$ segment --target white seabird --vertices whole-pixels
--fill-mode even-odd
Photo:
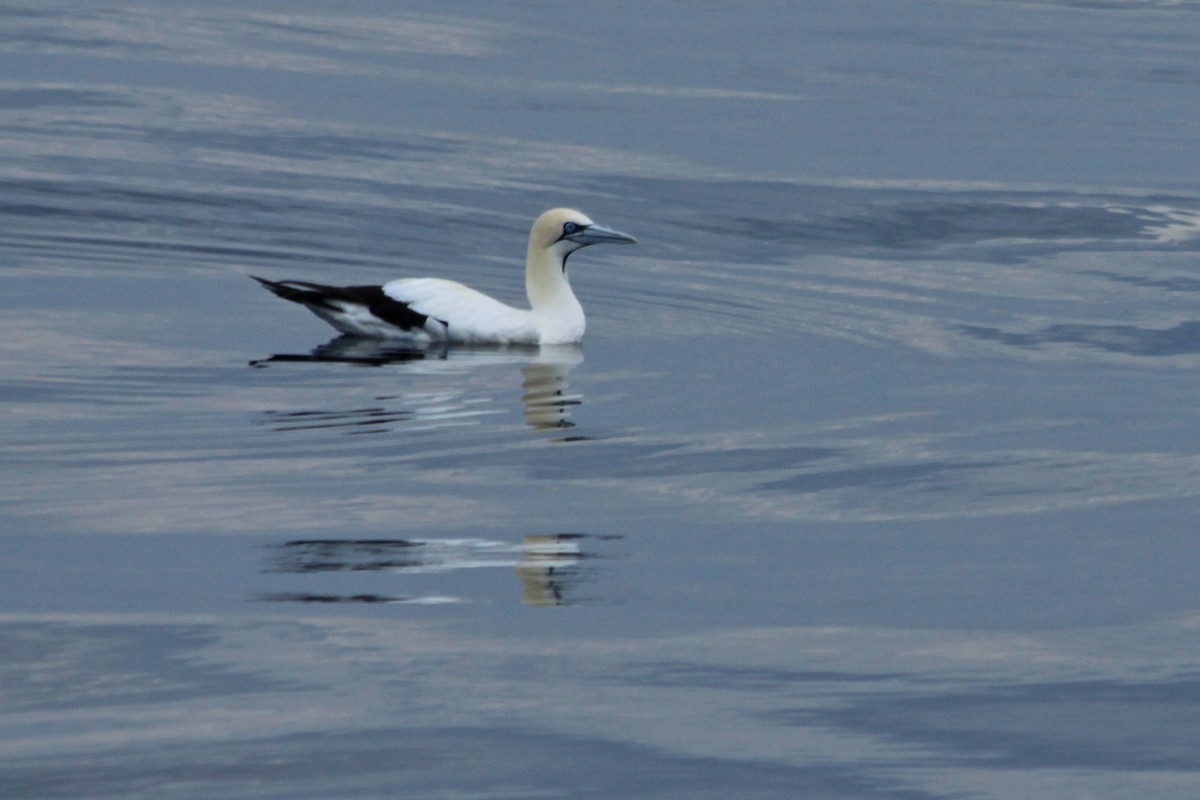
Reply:
[[[585,331],[585,315],[570,286],[566,268],[569,255],[586,246],[603,243],[635,243],[634,237],[599,225],[577,210],[559,208],[544,212],[531,227],[526,258],[526,289],[531,308],[523,309],[512,307],[455,281],[433,278],[396,279],[380,286],[332,286],[293,280],[273,281],[251,276],[278,297],[302,304],[339,331],[358,336],[426,342],[541,344],[547,345],[579,343]]]

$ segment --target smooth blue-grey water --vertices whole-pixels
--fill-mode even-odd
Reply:
[[[1175,2],[666,3],[99,2],[0,2],[0,798],[1193,798],[1200,794],[1200,422],[1200,172],[1200,11]],[[421,274],[452,278],[520,303],[525,235],[535,215],[564,204],[638,237],[637,248],[593,248],[571,258],[572,280],[590,318],[582,348],[405,350],[341,338],[313,316],[262,291],[247,274],[347,284]]]

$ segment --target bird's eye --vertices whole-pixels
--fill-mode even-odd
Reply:
[[[581,229],[577,222],[569,221],[563,224],[563,236],[569,236],[575,234]]]

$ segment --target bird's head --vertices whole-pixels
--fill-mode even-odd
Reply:
[[[637,242],[633,237],[615,230],[597,224],[584,214],[573,209],[557,208],[545,212],[534,223],[530,236],[529,248],[556,253],[565,268],[566,258],[574,251],[593,244],[612,243],[630,244]]]

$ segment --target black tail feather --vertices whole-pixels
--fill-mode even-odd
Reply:
[[[307,305],[311,304],[336,310],[328,301],[335,298],[340,292],[337,287],[293,281],[273,281],[251,275],[250,277],[277,296],[283,299]]]
[[[394,299],[385,294],[381,286],[349,286],[341,287],[298,281],[273,281],[250,275],[265,288],[280,298],[305,305],[311,308],[319,308],[338,313],[344,312],[346,303],[366,307],[372,315],[402,330],[408,331],[424,327],[429,317],[414,310],[406,303]]]

